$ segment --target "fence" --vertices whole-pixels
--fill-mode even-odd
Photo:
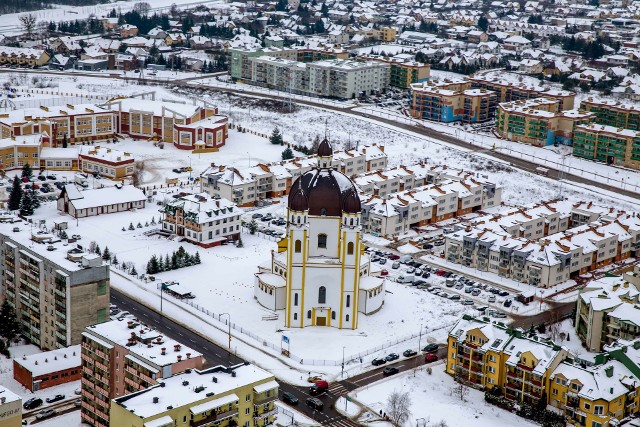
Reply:
[[[281,347],[268,341],[246,328],[229,321],[228,319],[221,319],[223,313],[216,314],[192,301],[177,300],[187,304],[217,321],[224,324],[224,326],[249,337],[259,342],[263,346],[279,352],[281,351]],[[385,349],[391,346],[417,338],[420,334],[420,332],[392,340],[370,349],[347,356],[344,360],[354,362],[360,360],[364,357],[371,354]],[[289,358],[301,364],[317,366],[340,366],[342,363],[342,359],[337,360],[313,359],[302,358],[289,352]],[[447,328],[448,326],[443,327],[425,331],[423,335]]]

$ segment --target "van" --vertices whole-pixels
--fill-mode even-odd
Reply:
[[[402,255],[401,257],[400,255],[399,261],[400,263],[405,264],[413,260],[413,258],[409,255]]]
[[[328,391],[329,385],[327,381],[323,380],[318,380],[320,381],[316,381],[314,385],[310,387],[309,392],[312,396],[318,395],[324,393]]]
[[[398,283],[411,283],[415,281],[415,276],[413,275],[400,275],[397,280]]]

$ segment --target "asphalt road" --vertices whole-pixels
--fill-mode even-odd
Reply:
[[[310,386],[301,386],[290,384],[280,380],[280,391],[293,393],[299,399],[299,404],[294,408],[324,425],[347,427],[356,427],[357,423],[343,416],[334,409],[334,405],[337,399],[352,390],[378,381],[384,377],[383,372],[384,368],[388,366],[398,367],[400,372],[408,370],[423,364],[424,357],[421,353],[416,357],[399,360],[393,363],[389,363],[359,375],[344,380],[330,383],[329,392],[317,397],[324,402],[324,409],[320,411],[315,411],[305,404],[306,399],[311,396],[308,392]],[[155,328],[167,336],[185,344],[204,355],[206,367],[243,363],[243,360],[225,349],[212,342],[206,337],[174,322],[173,320],[163,317],[157,312],[111,288],[111,302],[120,309],[131,313],[144,323]],[[441,347],[438,352],[438,358],[446,357],[446,348]]]

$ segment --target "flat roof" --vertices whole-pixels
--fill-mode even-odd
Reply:
[[[26,370],[30,371],[33,377],[41,376],[81,366],[81,352],[80,345],[75,345],[69,347],[38,353],[20,358],[15,358],[14,361],[25,368]]]

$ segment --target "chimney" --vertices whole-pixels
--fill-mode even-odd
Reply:
[[[190,359],[191,353],[186,353],[187,360],[188,359]]]
[[[161,355],[166,355],[166,348],[162,348],[161,351]]]
[[[159,397],[153,397],[153,403],[155,404],[159,403]]]
[[[182,355],[177,355],[177,361],[180,362],[182,358]]]
[[[179,344],[175,344],[174,347],[174,351],[176,352],[180,351],[181,347],[181,345]]]

